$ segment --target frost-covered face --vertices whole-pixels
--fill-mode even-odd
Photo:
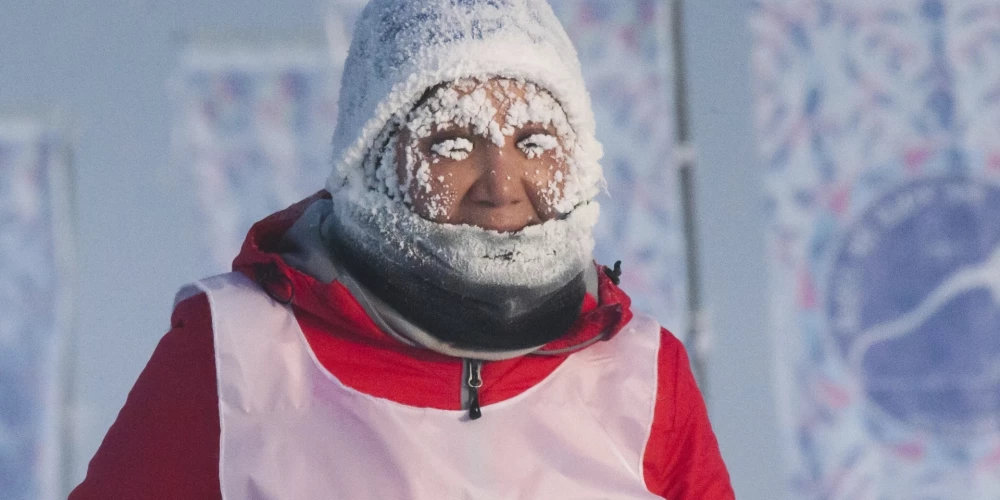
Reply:
[[[527,226],[545,222],[571,210],[574,206],[563,197],[572,162],[564,147],[575,140],[563,110],[551,95],[533,84],[507,79],[494,78],[487,80],[461,80],[435,89],[409,115],[394,144],[396,174],[404,200],[416,214],[433,222],[470,225],[501,232],[518,232]]]
[[[587,169],[588,154],[562,107],[550,93],[532,84],[498,77],[451,81],[432,87],[413,103],[390,117],[370,145],[360,171],[354,172],[342,189],[335,191],[332,216],[323,236],[359,262],[373,262],[387,283],[394,276],[419,276],[433,285],[509,312],[524,297],[541,297],[567,286],[593,264],[593,229],[599,216],[599,204],[592,200],[595,178]],[[542,295],[525,295],[529,290]]]

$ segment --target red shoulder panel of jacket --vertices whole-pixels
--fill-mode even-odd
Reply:
[[[685,346],[668,331],[662,328],[660,350],[658,356],[658,385],[653,424],[644,456],[644,477],[649,491],[672,500],[734,500],[735,496],[730,483],[730,479],[709,420],[705,403],[693,376]]]
[[[86,478],[69,496],[69,500],[146,499],[169,499],[215,500],[221,498],[219,482],[219,441],[220,435],[213,340],[209,304],[206,296],[201,294],[180,302],[173,313],[170,331],[163,337],[130,393],[118,416],[89,465]]]

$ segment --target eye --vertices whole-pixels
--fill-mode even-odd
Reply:
[[[547,151],[555,150],[559,145],[558,139],[552,135],[547,133],[537,133],[519,141],[517,145],[529,159],[534,159],[539,157]]]
[[[457,161],[467,159],[473,149],[473,143],[467,139],[459,137],[460,138],[447,139],[434,143],[430,148],[432,152],[441,157]]]

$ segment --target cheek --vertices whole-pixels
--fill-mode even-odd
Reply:
[[[424,152],[420,151],[418,144],[401,141],[396,150],[396,173],[405,201],[415,213],[426,219],[437,222],[447,222],[453,211],[454,200],[456,199],[454,187],[451,177],[439,163],[435,164]]]
[[[565,161],[559,160],[552,155],[547,154],[530,165],[526,173],[527,184],[530,188],[529,195],[538,213],[543,220],[549,220],[561,214],[557,209],[563,199],[568,167]]]
[[[413,201],[413,210],[423,217],[436,222],[448,222],[455,216],[459,203],[469,188],[469,183],[461,165],[436,163],[421,158],[414,180],[409,189],[410,196]]]

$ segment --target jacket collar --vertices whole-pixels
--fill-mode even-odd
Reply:
[[[365,343],[373,343],[388,349],[427,356],[424,348],[407,344],[380,328],[345,285],[339,281],[325,282],[292,266],[282,255],[291,249],[283,247],[283,237],[315,201],[331,198],[325,190],[320,192],[262,220],[252,227],[233,265],[233,270],[244,274],[257,282],[277,301],[292,305],[299,310],[321,319],[324,323],[337,327],[330,329]],[[632,318],[631,299],[613,282],[606,267],[597,265],[598,287],[597,298],[588,294],[581,315],[566,334],[533,353],[537,355],[564,356],[616,335]]]

